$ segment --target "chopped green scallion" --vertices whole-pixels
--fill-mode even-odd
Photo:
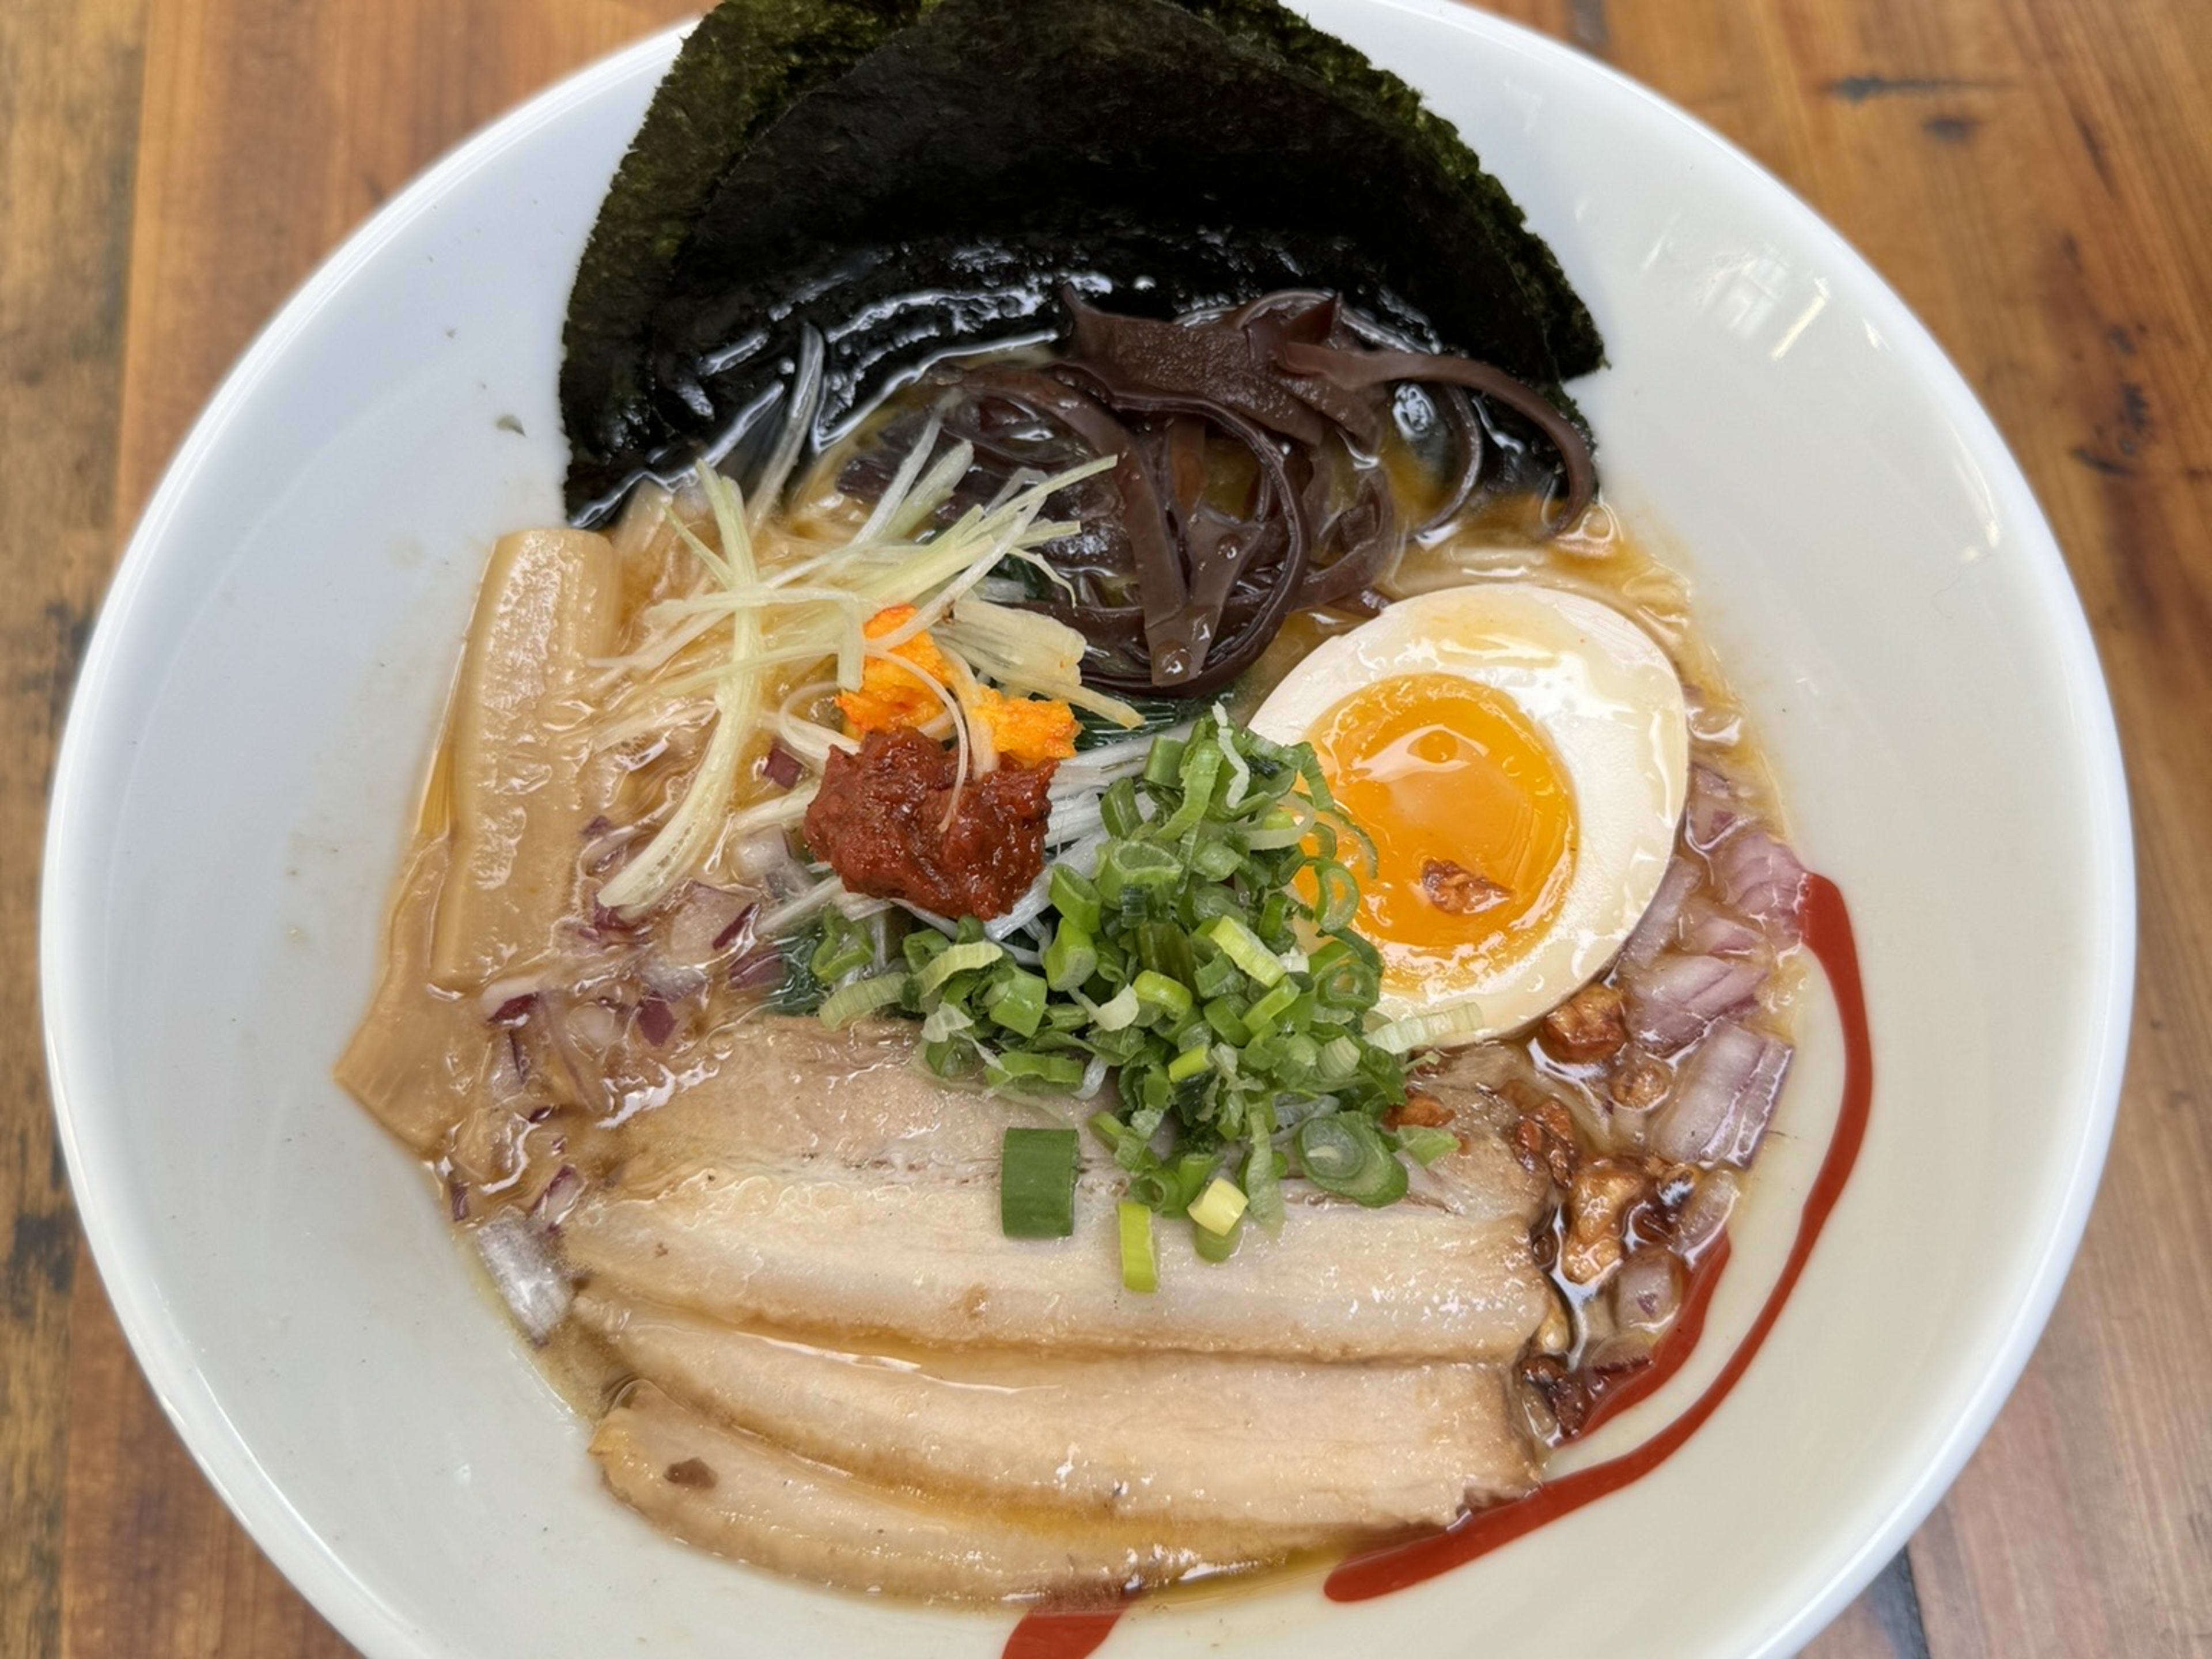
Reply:
[[[1079,1152],[1077,1132],[1071,1129],[1010,1127],[1003,1138],[1000,1200],[1002,1230],[1006,1237],[1022,1238],[1066,1237],[1072,1235],[1075,1176]]]
[[[1147,968],[1138,974],[1130,985],[1141,1008],[1149,1012],[1173,1022],[1191,1012],[1194,1001],[1189,990],[1180,982]]]
[[[1300,994],[1295,982],[1286,978],[1252,1004],[1244,1018],[1251,1037],[1257,1038],[1271,1031],[1276,1021],[1295,1006]]]
[[[1328,1190],[1364,1204],[1385,1204],[1404,1193],[1408,1164],[1444,1155],[1448,1134],[1382,1128],[1382,1114],[1404,1099],[1403,1065],[1377,1042],[1404,1042],[1406,1028],[1369,1030],[1382,988],[1380,953],[1351,928],[1359,896],[1352,866],[1367,843],[1330,800],[1310,748],[1274,744],[1209,711],[1151,746],[1140,772],[1121,760],[1096,803],[1103,829],[1091,864],[1050,868],[1045,913],[998,942],[971,916],[950,929],[908,927],[885,969],[884,929],[827,915],[790,954],[810,985],[817,965],[837,985],[828,1018],[896,1010],[920,1020],[921,1062],[945,1079],[1024,1096],[1096,1091],[1110,1073],[1111,1090],[1091,1126],[1128,1180],[1123,1218],[1132,1287],[1158,1283],[1152,1214],[1186,1218],[1206,1260],[1225,1258],[1249,1221],[1273,1232],[1284,1224],[1283,1179],[1296,1166]]]
[[[916,974],[915,982],[916,992],[926,996],[943,988],[955,975],[990,966],[1004,955],[1002,948],[995,943],[981,940],[948,945]]]
[[[1308,1119],[1298,1129],[1296,1139],[1301,1165],[1307,1178],[1325,1190],[1376,1208],[1403,1197],[1407,1183],[1407,1172],[1369,1119],[1340,1115],[1328,1115]]]
[[[1235,1252],[1241,1240],[1244,1227],[1243,1219],[1241,1216],[1224,1234],[1216,1234],[1201,1226],[1193,1225],[1193,1241],[1195,1252],[1203,1261],[1216,1264],[1227,1261]]]
[[[1212,1179],[1187,1211],[1191,1219],[1200,1229],[1218,1237],[1226,1236],[1244,1215],[1249,1203],[1246,1194],[1232,1183],[1218,1176]]]
[[[1084,1069],[1083,1062],[1073,1055],[1063,1054],[1042,1054],[1015,1050],[999,1054],[987,1063],[986,1074],[991,1082],[1041,1083],[1055,1089],[1073,1089],[1080,1084]]]
[[[1046,982],[1054,992],[1069,993],[1086,983],[1097,969],[1099,956],[1091,932],[1077,919],[1063,914],[1042,957]]]
[[[1152,1294],[1158,1287],[1158,1265],[1153,1240],[1153,1212],[1142,1203],[1126,1199],[1118,1205],[1118,1232],[1122,1281],[1126,1288],[1133,1292]]]
[[[892,974],[854,981],[833,992],[823,1000],[817,1015],[823,1024],[833,1030],[840,1029],[878,1011],[898,1003],[906,994],[908,981],[905,974]]]
[[[1264,988],[1273,987],[1285,978],[1286,970],[1275,953],[1270,951],[1253,930],[1234,916],[1226,915],[1215,918],[1204,933],[1244,973]]]
[[[1063,921],[1071,921],[1079,925],[1086,937],[1095,937],[1100,929],[1102,919],[1100,897],[1092,881],[1066,864],[1053,865],[1048,878],[1048,894],[1053,906]]]
[[[1408,1124],[1395,1132],[1400,1148],[1424,1167],[1432,1164],[1439,1158],[1460,1150],[1459,1136],[1446,1128]]]
[[[833,910],[824,916],[823,938],[812,953],[809,966],[815,978],[825,985],[834,985],[849,973],[871,965],[874,960],[873,943],[866,930]]]
[[[1209,1051],[1205,1046],[1200,1046],[1182,1052],[1169,1062],[1166,1070],[1167,1078],[1172,1082],[1182,1083],[1206,1073],[1211,1063]]]
[[[984,993],[984,1007],[996,1024],[1025,1038],[1035,1036],[1044,1018],[1048,989],[1047,981],[1040,976],[1013,967]]]

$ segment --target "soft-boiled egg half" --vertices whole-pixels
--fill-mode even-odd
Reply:
[[[1280,683],[1250,722],[1258,733],[1281,743],[1310,742],[1340,808],[1374,842],[1376,868],[1360,868],[1362,903],[1356,927],[1382,953],[1385,972],[1380,1013],[1412,1042],[1458,1042],[1498,1036],[1529,1025],[1609,963],[1655,896],[1670,854],[1687,784],[1687,727],[1681,683],[1664,651],[1641,627],[1612,606],[1577,593],[1524,582],[1444,589],[1396,602],[1371,621],[1321,644]]]

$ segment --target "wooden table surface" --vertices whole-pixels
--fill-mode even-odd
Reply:
[[[2127,1090],[2104,1190],[2064,1297],[2023,1382],[1954,1492],[1871,1590],[1810,1650],[1825,1659],[2212,1656],[2212,0],[1515,0],[1503,9],[1645,80],[1733,138],[1803,194],[1890,278],[1957,361],[2021,458],[2064,544],[2111,677],[2127,744],[2141,858],[2142,953]],[[685,0],[0,0],[0,1656],[274,1659],[349,1652],[231,1522],[162,1419],[118,1334],[74,1220],[45,1087],[34,974],[36,856],[53,747],[94,609],[132,520],[198,407],[257,327],[325,251],[447,145],[574,65],[685,13]]]

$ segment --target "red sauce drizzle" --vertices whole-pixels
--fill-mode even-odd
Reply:
[[[1036,1608],[1026,1613],[1008,1638],[1003,1659],[1085,1659],[1105,1640],[1127,1607],[1126,1601],[1099,1608],[1087,1609]]]
[[[1604,1387],[1596,1392],[1575,1437],[1583,1437],[1613,1416],[1655,1393],[1686,1363],[1700,1340],[1710,1304],[1732,1249],[1725,1229],[1705,1248],[1689,1271],[1679,1313],[1652,1352],[1651,1362],[1616,1380],[1606,1379]]]
[[[1817,874],[1808,878],[1804,941],[1821,964],[1838,1007],[1844,1040],[1845,1070],[1841,1107],[1830,1146],[1808,1198],[1790,1256],[1753,1324],[1714,1381],[1689,1408],[1653,1438],[1620,1457],[1547,1482],[1525,1497],[1475,1512],[1452,1524],[1346,1559],[1326,1580],[1325,1593],[1333,1601],[1356,1601],[1403,1589],[1463,1565],[1626,1486],[1664,1462],[1704,1425],[1747,1370],[1793,1290],[1855,1165],[1870,1115],[1873,1079],[1871,1045],[1855,937],[1842,893],[1832,882]],[[1605,1394],[1594,1409],[1591,1426],[1653,1394],[1684,1364],[1701,1337],[1710,1304],[1730,1253],[1725,1233],[1699,1261],[1691,1275],[1680,1315],[1647,1367]],[[1085,1659],[1106,1639],[1127,1603],[1087,1610],[1036,1609],[1024,1616],[1008,1640],[1003,1659]]]
[[[1528,1496],[1475,1512],[1446,1528],[1352,1558],[1330,1573],[1324,1592],[1332,1601],[1357,1601],[1409,1587],[1482,1556],[1595,1500],[1619,1491],[1663,1463],[1704,1425],[1744,1375],[1778,1317],[1853,1170],[1867,1127],[1872,1099],[1872,1054],[1855,939],[1841,891],[1824,877],[1809,878],[1805,909],[1806,942],[1823,967],[1838,1009],[1846,1048],[1842,1106],[1829,1147],[1808,1199],[1790,1254],[1755,1322],[1712,1383],[1687,1410],[1654,1437],[1623,1456],[1547,1482]],[[1717,1243],[1701,1266],[1676,1328],[1634,1388],[1623,1385],[1604,1402],[1613,1411],[1650,1393],[1684,1362],[1700,1328],[1726,1252]]]

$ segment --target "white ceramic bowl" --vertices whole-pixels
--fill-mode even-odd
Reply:
[[[416,1167],[331,1083],[328,1068],[368,995],[384,902],[483,556],[501,530],[556,515],[562,458],[553,384],[567,281],[604,186],[677,40],[653,39],[549,91],[462,149],[383,210],[288,305],[221,390],[172,467],[127,553],[91,647],[57,777],[44,888],[43,978],[54,1091],[81,1210],[109,1291],[146,1371],[202,1465],[265,1550],[349,1638],[376,1658],[731,1654],[994,1655],[1010,1618],[916,1609],[796,1586],[668,1544],[599,1492],[579,1424],[544,1387],[466,1267]],[[1857,1589],[1939,1498],[2018,1374],[2057,1291],[2089,1205],[2117,1096],[2130,995],[2133,902],[2124,793],[2110,711],[2075,595],[2021,476],[1967,388],[1893,294],[1819,220],[1756,166],[1674,109],[1578,55],[1468,9],[1415,0],[1315,0],[1314,15],[1420,86],[1523,202],[1602,324],[1613,367],[1577,390],[1600,433],[1612,495],[1697,579],[1704,616],[1777,757],[1802,851],[1844,886],[1858,921],[1879,1071],[1873,1125],[1855,1179],[1773,1336],[1720,1414],[1656,1476],[1470,1568],[1379,1602],[1328,1604],[1310,1582],[1131,1617],[1109,1652],[1605,1651],[1723,1659],[1792,1650]],[[1820,1148],[1838,1077],[1832,1015],[1816,997],[1798,1072],[1700,1363],[1709,1370],[1760,1288]],[[1613,1431],[1648,1433],[1699,1380],[1693,1373]]]

